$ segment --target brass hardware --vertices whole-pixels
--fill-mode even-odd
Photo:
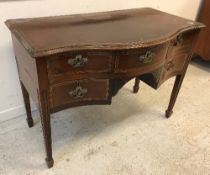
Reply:
[[[75,89],[75,90],[70,91],[69,94],[70,96],[76,99],[81,98],[85,97],[83,96],[89,91],[85,88],[82,88],[79,84]]]
[[[154,54],[152,51],[147,51],[145,54],[140,56],[139,59],[142,63],[146,64],[152,62]]]
[[[167,69],[166,67],[167,71],[169,71],[173,68],[174,68],[175,65],[174,64],[172,61],[169,61],[167,64]]]
[[[68,60],[68,64],[69,64],[75,68],[83,67],[88,61],[88,58],[87,57],[83,57],[83,56],[79,54],[80,55],[76,55],[75,58],[72,58]]]
[[[173,46],[177,46],[182,44],[183,42],[183,36],[181,34],[177,36],[173,43]]]

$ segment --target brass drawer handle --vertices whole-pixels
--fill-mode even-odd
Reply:
[[[167,64],[167,69],[166,67],[167,71],[169,71],[173,68],[174,68],[175,65],[174,64],[172,61],[169,61]]]
[[[139,60],[141,62],[145,64],[150,63],[152,62],[153,58],[153,57],[155,54],[151,51],[147,51],[144,55],[140,55]]]
[[[88,61],[88,58],[87,57],[83,57],[83,56],[79,54],[80,55],[76,55],[75,58],[71,58],[68,60],[68,64],[69,64],[75,68],[83,67]]]
[[[86,95],[84,94],[87,94],[88,90],[86,88],[82,88],[79,84],[75,89],[75,90],[70,91],[69,94],[70,96],[76,99],[81,98],[82,98]]]
[[[180,33],[180,35],[178,35],[173,43],[173,46],[178,46],[182,44],[183,42],[183,37]]]

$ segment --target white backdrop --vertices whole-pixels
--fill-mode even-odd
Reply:
[[[177,15],[185,17],[191,19],[195,19],[200,2],[200,0],[176,0],[176,2],[167,0],[109,0],[58,0],[15,0],[0,0],[0,122],[17,116],[24,113],[24,109],[23,105],[22,96],[18,79],[17,70],[13,52],[11,39],[9,31],[4,24],[4,20],[12,18],[21,18],[30,17],[47,16],[80,13],[112,10],[133,8],[142,7],[151,7],[155,8]]]

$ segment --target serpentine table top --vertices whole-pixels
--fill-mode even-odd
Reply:
[[[201,23],[175,16],[149,8],[143,8],[141,9],[135,9],[96,13],[86,14],[72,15],[49,17],[26,19],[8,20],[7,25],[20,41],[26,47],[33,57],[37,57],[49,55],[66,51],[76,50],[97,49],[105,49],[109,50],[124,49],[144,47],[159,44],[171,39],[180,33],[191,29],[200,28]]]

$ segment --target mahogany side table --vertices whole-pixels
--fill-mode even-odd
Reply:
[[[140,9],[136,9],[107,12],[64,16],[23,19],[6,20],[6,24],[11,31],[14,48],[27,116],[27,120],[29,127],[33,127],[33,121],[31,113],[29,95],[39,108],[46,151],[46,162],[49,168],[53,166],[51,133],[50,114],[71,107],[86,105],[101,104],[111,104],[112,99],[124,84],[135,77],[134,93],[138,92],[140,80],[146,83],[153,88],[156,89],[165,81],[171,77],[176,76],[175,82],[168,107],[165,114],[167,118],[171,116],[174,105],[187,69],[192,53],[192,47],[199,32],[204,25],[200,23],[189,20],[172,15],[150,8],[144,8]]]

